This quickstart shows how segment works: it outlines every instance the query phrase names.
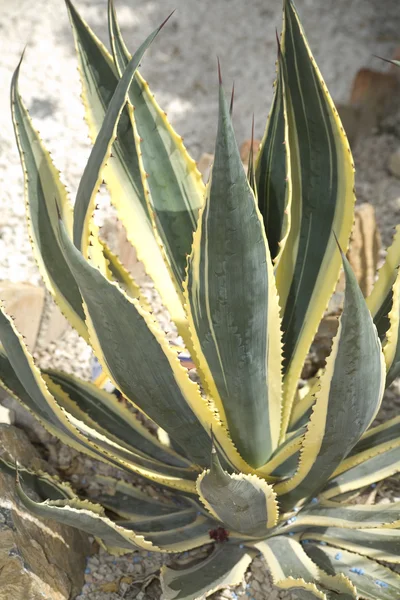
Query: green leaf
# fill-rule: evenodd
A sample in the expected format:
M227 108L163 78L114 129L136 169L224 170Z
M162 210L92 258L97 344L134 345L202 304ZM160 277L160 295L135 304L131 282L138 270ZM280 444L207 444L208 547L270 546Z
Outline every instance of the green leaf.
M284 71L285 67L283 57L279 51L278 56L278 68L273 101L266 128L257 159L255 175L257 187L258 206L263 217L266 234L272 259L278 261L288 235L290 226L290 212L292 188L291 184L290 169L289 134L288 129Z
M47 519L53 519L64 524L77 528L90 534L102 540L111 547L122 548L127 551L131 551L140 548L155 551L160 550L141 536L137 536L131 531L125 530L106 517L101 506L92 503L86 500L70 499L66 505L64 500L58 503L46 503L36 502L27 496L17 479L16 491L19 498L26 509L37 516Z
M359 464L356 460L353 466L349 465L345 471L333 477L327 484L321 493L321 497L328 498L333 498L340 494L350 492L372 484L394 475L400 472L400 448L397 441L394 447L372 453L370 457L365 456Z
M247 551L229 543L225 543L220 546L216 546L210 554L202 561L186 568L174 569L164 566L161 571L161 582L164 600L195 600L201 597L206 597L216 591L229 585L239 585L242 581L245 573L252 559L251 555Z
M203 472L197 480L197 490L201 500L212 516L218 519L228 528L243 534L261 537L267 533L269 529L275 526L278 518L278 508L274 491L265 481L253 475L236 474L230 475L222 469L215 448L212 453L211 464L211 469Z
M277 446L280 429L281 407L281 339L279 310L272 265L263 223L241 162L225 97L220 84L219 109L219 121L214 162L205 204L201 213L188 266L188 275L185 290L195 352L210 393L223 421L227 423L233 441L245 461L255 468L263 466Z
M85 249L89 235L89 224L92 217L90 209L93 209L94 198L102 180L102 172L106 163L110 156L112 144L117 134L117 128L120 117L127 100L127 94L137 68L145 52L161 29L162 25L147 37L133 56L116 88L109 104L102 124L80 181L74 206L73 236L76 247L81 250Z
M338 552L337 548L332 548L328 546L323 547L312 544L306 544L304 547L307 553L318 566L329 574L342 573L346 575L356 587L360 597L369 600L398 600L400 591L400 576L388 569L380 565L374 561L359 555L345 551ZM352 569L363 570L361 575Z
M161 443L139 420L132 411L119 401L115 395L100 389L92 383L86 382L66 373L60 371L48 370L46 374L54 384L60 387L89 419L99 426L101 431L111 434L111 439L145 455L174 466L187 467L189 463L175 452ZM60 396L60 402L64 400Z
M356 279L346 258L343 255L343 261L346 283L344 308L339 327L325 371L321 378L321 389L317 392L316 400L301 450L299 467L294 477L277 485L275 489L282 507L292 507L300 500L317 494L370 425L379 408L384 390L385 370L381 348L375 327Z
M395 502L387 504L380 504L372 505L358 504L344 505L334 502L324 501L319 503L309 505L300 512L295 520L295 527L307 525L322 527L339 527L349 529L392 528L397 528L400 524L400 502Z
M181 137L177 135L167 120L166 115L157 104L147 83L137 71L129 91L129 99L135 109L133 115L140 140L140 161L146 177L145 187L149 191L148 200L151 204L150 215L154 215L154 223L164 248L179 290L185 278L187 256L191 250L193 235L197 225L198 212L204 201L204 185L195 163L187 153ZM119 29L113 4L109 0L109 20L110 40L116 66L121 76L129 62L131 56L124 43Z
M400 531L397 529L382 529L354 530L332 527L316 528L309 529L302 535L302 539L321 541L337 547L351 551L381 562L400 563L399 549L400 547Z
M127 232L127 237L136 250L138 258L143 264L148 274L152 279L164 303L181 334L185 331L185 316L181 301L175 289L154 234L142 181L136 144L137 133L133 127L131 120L132 106L128 106L122 110L117 127L116 136L112 145L112 154L102 174L119 217ZM79 63L86 117L93 144L101 129L108 108L118 83L118 76L113 60L103 45L83 20L69 0L66 1L74 36ZM90 201L89 214L94 202L94 195ZM83 240L87 248L89 240Z
M185 509L192 505L182 496L168 496L164 493L161 500L144 492L138 487L123 480L117 480L113 478L96 474L93 479L101 485L103 490L96 498L99 503L106 508L127 520L138 520L147 518L160 516L176 512L179 508Z
M283 424L282 433L287 428L300 374L308 351L338 279L341 263L333 233L338 237L340 245L346 250L353 224L354 206L354 169L349 145L335 107L313 57L292 0L284 0L284 24L281 42L281 50L286 68L285 88L287 105L292 188L290 231L276 273L278 291L283 312L282 323L285 366Z
M56 234L57 209L62 215L69 232L72 228L72 209L65 188L60 180L58 172L32 123L18 90L20 63L13 76L11 87L11 107L15 134L24 174L25 188L28 216L28 225L34 256L45 284L62 311L81 336L87 339L87 334L81 296L77 285L63 256Z
M189 402L192 397L200 413L209 410L196 385L190 381L186 371L180 364L176 354L169 346L164 334L158 327L148 312L144 311L137 300L128 298L116 285L110 282L95 268L90 265L73 245L67 235L62 225L60 231L64 252L80 288L86 306L90 336L97 356L121 392L170 435L196 464L207 464L211 449L211 442L208 434L202 426Z
M326 600L325 594L317 588L315 583L319 577L319 569L307 555L298 541L284 536L276 536L254 545L263 555L271 573L274 584L281 588L289 590L295 594L299 599L310 600L317 598Z
M58 477L50 475L42 471L38 471L18 465L18 472L24 483L28 488L32 490L43 500L49 499L56 500L71 498L76 498L76 495L69 484L65 482L61 482ZM0 471L12 476L15 478L17 470L17 466L15 462L8 460L2 455L0 458ZM4 448L5 452L9 449Z

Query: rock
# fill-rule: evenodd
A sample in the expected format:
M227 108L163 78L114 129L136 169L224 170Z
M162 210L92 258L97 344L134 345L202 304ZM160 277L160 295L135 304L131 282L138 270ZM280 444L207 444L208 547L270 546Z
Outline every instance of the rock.
M51 342L54 342L61 338L61 337L69 327L69 323L55 303L54 303L48 308L48 312L46 316L46 321L43 325L40 337L40 345L44 348L48 347ZM42 330L45 326L45 331Z
M375 209L370 203L364 203L356 206L355 213L355 223L353 229L348 255L349 260L365 298L371 293L374 283L378 266L379 254L381 247L381 240L375 217Z
M210 173L212 163L214 158L213 154L205 153L203 153L197 163L197 167L201 174L202 174L203 180L205 183L208 181Z
M400 178L400 148L399 148L390 156L389 163L389 170L391 174L398 178Z
M4 406L0 405L0 424L4 424L11 425L14 421L14 414L12 410Z
M106 221L100 231L101 237L105 240L112 251L119 259L122 264L132 276L137 284L141 284L145 282L147 277L143 264L137 258L136 250L128 240L126 235L126 231L119 219L113 218Z
M90 544L87 535L76 529L62 525L54 521L40 519L26 512L17 500L14 491L14 478L0 472L0 518L0 553L0 598L6 600L72 600L79 592L83 584L86 557L90 550ZM47 466L30 443L23 432L14 427L2 425L0 429L0 453L10 456L25 466L36 468L42 468Z
M29 350L33 353L38 334L43 312L45 296L45 290L41 287L22 282L16 282L2 281L0 284L0 298L4 303L7 313L15 319L15 324L19 331L24 337Z

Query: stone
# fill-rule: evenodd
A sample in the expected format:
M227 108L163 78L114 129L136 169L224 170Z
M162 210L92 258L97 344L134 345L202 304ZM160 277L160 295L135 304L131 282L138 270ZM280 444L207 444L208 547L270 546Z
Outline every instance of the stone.
M210 174L212 163L214 158L213 154L207 153L203 153L197 163L197 167L201 174L203 178L204 183L207 183Z
M43 312L45 297L45 290L41 287L35 286L28 283L20 282L0 281L0 298L3 302L7 313L14 318L17 329L24 337L29 350L33 353L38 335Z
M0 514L4 517L0 523L0 600L72 600L81 590L84 580L84 573L86 558L90 551L90 543L87 535L74 528L68 527L51 520L40 519L28 513L16 498L14 491L14 478L0 471ZM0 425L0 453L9 457L25 466L33 468L44 468L48 465L40 457L23 432L12 426Z
M112 218L106 221L100 231L101 237L105 240L112 251L118 258L127 271L131 274L136 283L140 285L146 281L147 277L143 264L139 260L137 256L136 250L132 245L127 238L125 229L121 222L117 219Z
M45 330L46 331L41 332L39 344L44 348L48 347L50 343L59 340L65 332L70 327L68 320L64 316L61 311L54 302L52 305L48 307L48 311L46 315Z
M14 421L14 414L12 410L2 405L0 405L0 424L6 424L11 425Z
M389 163L389 170L391 174L398 178L400 178L400 148L399 148L390 156Z

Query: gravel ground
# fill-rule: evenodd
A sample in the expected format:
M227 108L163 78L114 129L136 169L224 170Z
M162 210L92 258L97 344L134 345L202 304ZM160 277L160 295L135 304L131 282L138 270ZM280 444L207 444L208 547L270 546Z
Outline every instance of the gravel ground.
M130 2L116 1L123 32L129 46L133 48L176 7L177 12L143 61L143 73L194 157L213 150L217 112L216 56L220 56L226 88L234 78L236 87L234 118L238 141L249 138L251 118L255 113L256 136L261 138L272 95L276 55L275 27L280 28L281 4L279 0L252 0L251 5L241 0L138 0L133 8ZM22 175L11 126L8 93L10 79L24 46L28 45L21 73L20 88L35 123L52 153L56 164L62 171L73 197L89 150L89 143L79 97L80 91L71 33L62 0L3 0L0 5L0 30L2 42L0 57L0 221L0 279L39 283L39 276L32 257L25 226ZM383 71L386 67L371 54L391 56L399 41L400 16L397 0L355 0L351 3L344 0L298 0L297 4L312 48L332 95L337 102L347 102L353 76L363 65ZM400 182L387 172L390 155L400 146L400 118L395 114L355 149L359 198L375 203L385 243L391 239L392 224L400 218ZM157 578L135 585L134 580L156 573L163 558L157 555L149 557L137 552L116 559L101 549L88 559L86 583L78 600L116 600L120 598L159 598ZM68 331L59 342L45 348L40 347L36 357L43 366L58 366L87 378L90 373L90 351L74 332ZM221 593L223 597L235 597L235 593L260 600L290 597L272 589L262 560L256 558L248 575L247 588ZM107 42L105 0L80 0L76 5L103 40ZM69 450L56 446L52 460L67 470L76 468L77 462L89 472L96 464L81 462ZM399 410L398 391L394 386L385 407L386 414L393 416Z

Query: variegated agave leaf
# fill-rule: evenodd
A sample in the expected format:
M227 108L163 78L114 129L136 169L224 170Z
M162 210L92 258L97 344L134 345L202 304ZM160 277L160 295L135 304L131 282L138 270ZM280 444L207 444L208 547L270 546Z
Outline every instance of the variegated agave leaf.
M358 491L400 471L400 417L370 428L381 403L383 390L399 373L400 239L397 231L370 298L364 299L350 266L334 239L346 250L353 220L353 164L345 133L310 49L292 0L284 0L284 24L279 45L275 94L258 157L250 155L247 175L242 165L220 74L218 128L214 161L206 190L192 160L137 69L159 26L131 56L121 34L112 0L108 7L111 55L70 2L66 0L79 63L86 117L94 145L80 183L74 209L45 148L33 126L18 90L19 65L12 81L11 97L14 126L24 171L30 235L41 274L64 314L93 348L105 375L123 396L123 403L96 385L55 370L40 371L5 308L0 309L0 384L34 414L48 431L77 450L122 470L122 478L94 476L101 489L95 503L81 498L57 479L19 467L16 488L20 501L31 513L84 529L113 552L147 551L180 552L204 546L203 558L189 564L164 567L160 576L165 600L198 600L225 586L239 584L256 552L264 556L276 585L304 600L394 600L400 597L400 577L380 562L399 563L400 503L369 505L353 500ZM103 179L127 233L172 318L201 380L194 383L156 320L138 285L103 241L93 220L96 193ZM303 363L342 267L345 273L345 304L326 367L300 391L297 386ZM125 480L133 474L158 487L157 497ZM0 468L12 474L18 467L2 457ZM143 423L147 420L162 435L158 438ZM34 488L40 499L30 497L29 488Z

